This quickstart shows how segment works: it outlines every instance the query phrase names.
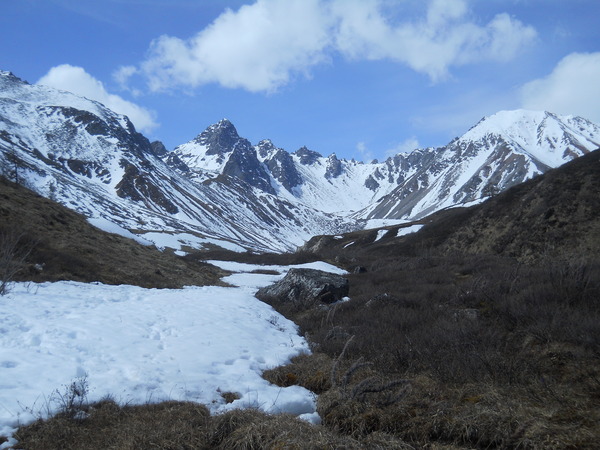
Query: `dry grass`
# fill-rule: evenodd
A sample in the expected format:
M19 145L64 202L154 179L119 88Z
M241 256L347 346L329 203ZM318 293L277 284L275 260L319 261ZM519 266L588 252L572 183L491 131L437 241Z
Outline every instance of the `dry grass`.
M414 446L447 445L471 448L593 448L600 439L600 412L597 407L600 401L600 266L597 261L576 259L570 261L544 260L535 265L524 265L512 258L459 256L427 256L378 259L366 264L368 272L349 276L351 283L351 301L290 316L310 338L317 357L306 356L272 372L269 379L284 384L290 380L304 386L307 371L330 373L338 362L336 382L329 382L319 397L318 410L325 426L358 439L382 431ZM397 391L358 395L364 387L384 386L400 379L408 380L407 384L396 385ZM341 382L350 371L352 376L345 387Z
M88 409L89 417L81 421L59 415L47 421L39 421L19 429L14 437L19 441L18 448L34 450L65 449L81 450L104 449L139 449L143 448L184 449L206 448L208 436L207 429L210 418L207 408L196 403L172 402L139 406L120 406L109 400L92 405Z
M253 409L235 410L211 417L204 406L187 402L173 402L136 406L119 406L110 399L87 407L89 417L80 421L61 415L20 428L15 437L19 440L18 447L28 450L49 450L152 449L312 449L335 448L353 449L372 448L402 448L406 445L398 438L385 433L380 433L358 440L335 432L325 427L313 425L286 414L269 415Z

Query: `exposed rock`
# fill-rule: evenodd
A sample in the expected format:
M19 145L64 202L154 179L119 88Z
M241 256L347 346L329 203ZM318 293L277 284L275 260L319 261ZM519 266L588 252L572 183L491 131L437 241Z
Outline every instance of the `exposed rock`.
M373 191L376 191L378 187L379 189L380 184L374 179L372 175L368 175L370 176L365 180L364 186L369 189Z
M304 146L292 154L299 156L301 165L309 165L313 164L319 160L317 159L323 156L320 153L310 150L305 146Z
M236 143L229 159L223 169L223 174L237 178L247 183L251 186L256 187L267 193L276 194L272 186L270 181L270 177L264 165L258 159L255 151L250 142L244 139L239 139Z
M169 166L181 172L187 173L191 172L190 171L189 167L178 157L176 153L171 152L167 154L164 158L164 162Z
M282 280L270 286L262 288L257 292L256 297L264 300L273 299L284 302L290 302L294 304L298 307L307 306L309 307L319 302L324 303L332 303L339 300L348 295L349 289L348 280L343 276L313 269L298 269L292 268Z
M273 143L270 139L264 139L259 142L256 147L257 147L258 154L259 154L261 158L266 158L270 155L268 154L274 153L278 150L279 150Z
M230 152L240 138L234 125L228 119L223 119L216 124L209 127L197 137L196 137L194 141L202 145L206 145L208 149L207 148L206 155L216 155Z
M341 175L343 171L341 161L336 157L335 153L328 156L327 166L325 176L327 178L335 178Z
M166 148L162 142L157 140L150 143L150 146L152 150L156 156L161 157L165 156L168 152Z
M276 153L268 160L265 163L274 178L277 179L289 192L294 187L302 183L302 179L295 166L292 158L290 154L279 148Z

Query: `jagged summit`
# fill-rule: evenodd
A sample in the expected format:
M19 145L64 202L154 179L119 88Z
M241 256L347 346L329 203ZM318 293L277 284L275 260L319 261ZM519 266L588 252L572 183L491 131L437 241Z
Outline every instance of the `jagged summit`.
M19 83L28 84L26 81L21 79L9 71L0 70L0 81L6 81Z
M319 152L313 151L309 149L305 146L303 146L292 154L300 158L300 164L307 165L314 164L318 159L323 157Z
M217 123L210 126L193 140L192 142L200 146L206 147L205 151L206 155L217 155L229 152L235 144L240 138L234 125L227 119L222 119Z
M252 249L289 250L315 234L332 234L362 227L370 219L413 220L444 208L481 201L507 188L580 156L600 146L600 127L582 118L535 111L503 111L484 118L462 136L442 147L421 149L395 155L382 162L365 163L339 158L334 153L326 157L304 146L291 154L266 138L255 145L239 135L234 125L226 118L209 126L194 139L168 152L160 142L151 143L135 130L127 118L109 110L99 103L45 86L27 84L7 72L0 72L0 168L10 177L15 164L8 162L16 156L20 179L25 179L41 195L54 197L64 204L92 217L102 217L135 232L163 231L201 235L205 242L230 242Z

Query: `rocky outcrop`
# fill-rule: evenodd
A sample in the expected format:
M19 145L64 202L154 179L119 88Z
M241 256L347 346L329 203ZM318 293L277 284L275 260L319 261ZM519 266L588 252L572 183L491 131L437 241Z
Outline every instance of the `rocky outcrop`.
M325 178L329 179L330 178L335 178L341 175L343 171L342 164L340 160L336 157L335 153L329 156L327 160L327 165L325 174Z
M343 276L313 269L302 269L292 268L282 280L270 286L262 288L257 292L256 297L262 300L268 301L289 302L301 309L312 306L318 303L331 303L340 300L348 294L349 289L348 280Z
M263 163L258 160L256 153L250 142L244 139L240 139L236 144L228 160L223 169L223 175L227 175L243 181L250 185L270 194L275 194L275 191L271 184L269 175Z
M281 183L284 188L290 191L296 186L300 185L302 183L302 179L295 166L291 155L282 149L278 149L271 158L265 161L265 163L272 176Z
M316 163L322 156L320 153L310 150L305 146L304 146L292 154L294 154L300 158L300 164L305 165L310 165Z
M240 139L237 131L233 124L228 119L222 119L222 120L208 128L194 139L194 142L207 147L206 155L215 155L228 153Z

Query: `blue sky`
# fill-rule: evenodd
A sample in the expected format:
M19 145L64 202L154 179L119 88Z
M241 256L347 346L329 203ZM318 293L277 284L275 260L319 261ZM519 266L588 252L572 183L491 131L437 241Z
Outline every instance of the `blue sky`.
M394 153L420 147L443 145L485 116L503 109L544 109L563 114L577 114L600 124L600 2L596 0L239 0L1 0L0 5L0 67L32 83L40 82L99 100L116 111L129 115L136 127L152 140L159 139L170 149L193 138L207 126L225 117L235 124L240 134L255 143L269 137L276 145L292 152L304 145L323 154L363 160L382 159Z

